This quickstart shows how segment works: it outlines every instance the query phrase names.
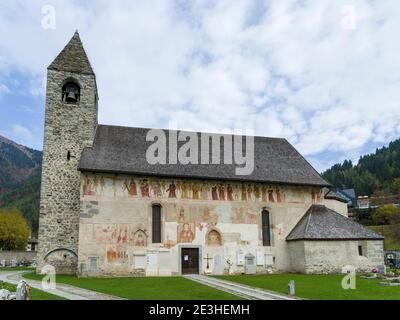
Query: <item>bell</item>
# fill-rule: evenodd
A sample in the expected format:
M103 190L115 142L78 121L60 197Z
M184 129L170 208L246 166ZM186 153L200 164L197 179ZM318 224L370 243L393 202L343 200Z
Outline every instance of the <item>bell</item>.
M75 92L71 91L67 93L66 101L69 102L73 102L73 103L77 102L77 97Z

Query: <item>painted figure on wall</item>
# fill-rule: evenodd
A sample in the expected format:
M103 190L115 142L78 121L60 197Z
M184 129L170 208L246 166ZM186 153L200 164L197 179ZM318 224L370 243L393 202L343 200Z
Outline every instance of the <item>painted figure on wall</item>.
M159 181L155 181L152 185L152 189L155 197L160 198L163 196L162 188L163 190L161 183Z
M144 181L143 179L140 185L141 191L142 198L143 197L150 197L149 188L148 180L146 178Z
M106 185L105 179L102 175L100 178L100 179L99 183L100 181L101 194L104 194L105 185Z
M266 186L262 186L261 190L262 194L262 201L264 202L268 202L268 195Z
M183 182L180 186L181 192L181 199L189 199L189 186L187 182Z
M207 244L210 246L218 246L222 245L221 237L220 233L216 230L211 230L208 234L207 240Z
M252 200L252 196L253 190L251 185L249 184L247 187L247 198L248 200Z
M276 188L277 202L279 203L284 202L284 196L282 192L281 192L279 188Z
M182 243L191 243L195 238L194 232L191 229L191 227L189 223L184 223L182 227L182 229L179 234L179 242Z
M127 179L124 182L124 187L127 191L130 196L137 196L137 188L136 183L132 178L129 182Z
M241 188L241 197L242 201L247 201L247 189L245 185L243 184Z
M223 184L220 184L218 188L219 198L219 200L226 200L225 195L225 188Z
M254 195L256 200L260 200L260 191L259 186L255 185L254 188Z
M116 246L108 246L106 252L107 261L108 263L112 263L117 260L117 251Z
M134 246L139 247L146 247L147 245L147 237L144 231L139 229L139 230L136 231L134 235Z
M192 198L195 200L199 200L200 198L200 194L201 188L200 184L196 183L193 183L192 186L192 196L193 194Z
M126 225L120 225L118 226L117 235L117 243L127 243L128 241L128 226Z
M89 177L85 175L84 177L83 190L83 195L86 196L91 196L95 195L94 191L92 190L91 181Z
M113 176L112 179L112 184L113 196L116 197L117 195L117 186L118 178L117 176Z
M268 191L268 201L272 203L276 202L275 201L273 193L273 190L271 189L269 190Z
M185 216L184 209L182 206L179 213L179 223L183 223L185 220Z
M234 192L233 187L229 184L228 183L227 190L228 200L231 201L235 200L234 199Z
M218 200L218 195L217 186L213 186L212 189L212 199L214 200Z
M203 183L201 187L201 196L202 200L208 200L208 190L209 188L207 184L205 183Z
M97 176L95 175L94 174L93 181L93 186L95 194L99 193L98 192L99 180Z
M174 182L172 182L169 187L166 191L169 192L169 198L176 198L176 186Z

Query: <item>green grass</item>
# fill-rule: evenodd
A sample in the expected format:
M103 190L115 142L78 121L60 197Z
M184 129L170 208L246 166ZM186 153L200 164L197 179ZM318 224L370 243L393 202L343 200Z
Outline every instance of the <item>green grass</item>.
M78 278L74 276L67 276L59 275L55 278L57 283L62 283L95 291L132 300L238 300L242 298L200 284L181 277L146 277L124 278ZM32 273L24 275L26 279L41 280L43 276Z
M36 288L31 288L30 291L29 299L32 300L65 300L64 298L50 294L46 292L40 290L34 289ZM10 291L11 292L16 292L16 286L11 284L5 283L4 285L3 283L2 289L5 289Z
M383 235L385 238L384 242L385 250L399 250L400 248L400 224L397 224L393 225L388 225L372 226L368 226L368 228Z
M317 300L400 300L400 286L396 287L391 287L378 284L382 280L372 279L361 279L357 277L355 290L345 290L340 286L344 275L312 275L290 274L283 274L281 275L257 275L251 276L247 275L239 276L218 276L218 278L277 292L287 294L287 285L290 280L294 280L296 288L296 296L301 298Z

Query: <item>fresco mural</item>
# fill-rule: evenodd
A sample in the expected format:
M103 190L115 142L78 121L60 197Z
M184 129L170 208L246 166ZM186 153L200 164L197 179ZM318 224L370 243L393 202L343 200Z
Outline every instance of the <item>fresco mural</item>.
M220 246L222 245L222 241L220 233L216 230L214 229L209 232L207 236L207 242L206 242L208 246Z
M83 197L93 196L141 198L175 199L203 201L209 201L209 200L230 202L241 201L247 201L269 203L304 203L304 189L296 191L294 188L288 190L284 187L274 186L265 184L233 183L217 183L210 181L193 181L160 179L146 178L138 178L119 176L115 176L94 175L84 175L82 183L82 193ZM309 194L313 203L319 203L324 199L320 189L309 187Z

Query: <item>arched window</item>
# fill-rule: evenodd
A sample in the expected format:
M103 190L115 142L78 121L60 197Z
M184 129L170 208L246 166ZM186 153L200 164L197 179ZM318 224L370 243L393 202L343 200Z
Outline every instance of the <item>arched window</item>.
M263 242L263 246L271 246L271 241L270 222L270 214L267 210L263 210L262 213L262 232Z
M80 87L74 82L69 82L65 84L62 89L62 101L68 103L78 103L80 100Z
M161 206L159 205L153 205L152 208L152 243L161 243Z

